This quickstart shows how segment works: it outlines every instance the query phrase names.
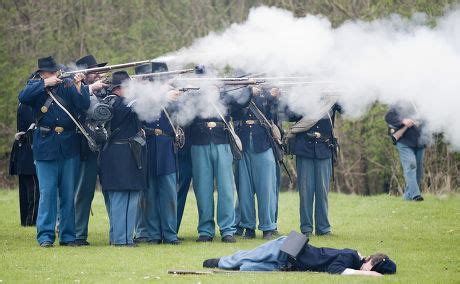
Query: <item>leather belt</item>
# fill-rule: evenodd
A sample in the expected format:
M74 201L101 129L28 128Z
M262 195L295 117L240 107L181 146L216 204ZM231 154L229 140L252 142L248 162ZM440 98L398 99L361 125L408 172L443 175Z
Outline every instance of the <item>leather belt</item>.
M147 136L167 136L171 137L173 136L165 132L161 129L157 128L153 129L149 128L144 128L144 130Z
M201 122L196 124L200 127L205 127L211 129L215 128L216 127L225 127L225 124L222 122L217 122L212 121L208 122Z
M247 120L243 122L247 125L254 125L259 124L261 123L257 120Z

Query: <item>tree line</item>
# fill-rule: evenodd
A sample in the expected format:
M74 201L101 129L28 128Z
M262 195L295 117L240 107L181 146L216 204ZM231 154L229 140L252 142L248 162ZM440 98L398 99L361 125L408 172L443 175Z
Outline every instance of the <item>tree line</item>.
M151 1L143 0L126 1L120 0L34 0L6 0L0 2L0 28L1 32L0 55L0 188L12 188L16 186L15 179L8 176L8 158L16 126L16 111L18 93L26 82L28 75L35 70L37 58L52 55L62 64L69 63L90 52L100 61L108 61L112 64L155 58L160 55L191 44L194 39L205 36L211 31L220 31L232 23L245 21L251 7L262 5L276 6L293 11L296 16L303 16L307 14L320 14L328 17L335 27L350 19L372 20L396 13L409 17L416 12L425 12L435 25L435 17L442 15L447 8L459 4L459 0L298 0L155 0ZM335 170L334 191L359 194L398 193L403 191L404 183L397 153L386 133L386 125L383 119L387 106L376 103L362 119L350 121L338 119L336 132L341 144L340 158ZM460 186L460 154L449 151L449 146L444 141L441 133L434 137L434 143L427 149L425 161L426 166L423 187L426 191L439 193L457 191ZM294 180L292 185L283 175L283 189L295 189L295 160L287 157L287 163Z

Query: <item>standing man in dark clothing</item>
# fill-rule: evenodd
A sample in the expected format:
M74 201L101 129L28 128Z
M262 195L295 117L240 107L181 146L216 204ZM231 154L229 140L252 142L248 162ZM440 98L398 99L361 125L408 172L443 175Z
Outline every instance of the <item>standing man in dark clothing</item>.
M37 217L39 198L39 185L33 158L32 145L34 127L35 127L33 110L30 106L19 103L17 114L17 132L15 135L15 139L11 153L10 162L10 175L18 175L19 183L19 192L20 218L22 226L35 226Z
M110 128L111 134L100 155L100 174L102 189L108 194L109 200L110 244L116 246L134 246L133 238L139 204L140 192L146 189L146 162L145 135L136 113L132 110L131 106L135 101L128 102L123 98L125 90L122 84L131 78L126 71L113 72L111 88L113 94L117 96L113 104L113 117L110 124Z
M333 156L336 145L333 132L335 114L337 111L341 112L340 106L334 102L337 100L333 98L328 98L323 101L324 105L319 108L318 115L311 119L307 117L295 116L297 115L290 116L290 121L297 121L291 128L287 134L288 138L293 139L289 146L288 146L296 157L297 175L297 182L300 198L300 228L302 233L308 236L313 233L313 211L314 213L315 235L326 235L331 233L331 226L328 219L328 195L332 174L333 160Z
M89 107L89 89L82 86L81 82L84 78L84 74L76 74L72 82L64 82L57 77L58 66L52 57L38 59L38 70L35 77L27 82L27 86L20 92L19 101L24 104L30 105L33 109L37 127L34 133L33 144L33 152L40 188L40 197L37 221L37 240L41 247L52 247L55 240L55 231L57 208L57 199L59 194L60 227L59 231L60 245L75 245L75 214L74 205L75 189L79 166L80 140L76 130L76 126L69 115L76 117ZM50 93L54 95L61 106L65 108L69 113L65 112L51 97Z
M76 242L79 245L89 245L88 240L87 242L89 217L91 209L91 204L94 196L96 185L98 169L97 162L98 154L91 151L88 145L86 138L82 137L81 145L80 168L78 182L76 190L75 203L75 214ZM101 63L97 63L93 55L86 55L76 61L76 64L79 69L85 69L105 66L108 62ZM99 74L87 73L83 84L90 85L95 83L103 87L107 87L107 85L100 82L95 82L100 78ZM90 100L97 99L96 94L98 90L91 88L90 91Z
M203 266L209 268L218 268L230 270L251 271L299 271L326 272L332 274L374 276L382 276L382 274L392 274L396 273L396 264L391 260L386 255L379 253L366 257L362 257L356 250L348 249L321 248L315 247L305 242L296 255L292 255L284 249L291 241L290 237L282 237L268 242L252 250L241 250L232 255L214 259L209 259L204 261Z
M275 220L276 208L276 163L272 147L271 129L265 120L272 121L272 116L273 108L276 104L277 96L278 92L252 87L253 95L251 105L245 108L237 110L232 116L234 120L236 131L242 142L243 146L243 156L241 160L237 161L236 169L238 178L238 209L241 217L240 222L236 225L246 230L244 237L250 239L255 238L256 221L255 194L257 199L259 222L259 228L263 233L263 239L271 239L274 231L277 227ZM265 119L257 119L261 112ZM259 115L255 114L257 111Z
M422 134L422 125L419 120L416 119L417 113L414 105L406 102L391 107L385 117L385 120L388 124L391 137L399 152L401 164L403 168L406 185L403 198L409 201L423 201L420 188L423 175L423 163L426 139Z

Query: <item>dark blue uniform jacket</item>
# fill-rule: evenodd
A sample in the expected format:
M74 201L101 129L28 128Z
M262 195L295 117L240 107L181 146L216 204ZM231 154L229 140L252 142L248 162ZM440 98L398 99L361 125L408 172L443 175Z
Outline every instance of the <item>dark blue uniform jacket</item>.
M35 175L36 173L33 157L32 146L32 136L28 133L21 136L19 140L15 140L13 146L11 153L10 162L10 175ZM29 128L31 124L35 122L33 111L31 107L20 103L18 107L17 114L17 132L26 132Z
M116 97L113 106L113 117L110 123L110 128L112 133L107 145L100 153L100 174L102 189L105 191L138 191L146 189L146 152L144 147L142 154L142 169L139 169L129 144L116 144L120 141L124 141L131 137L135 137L141 129L141 124L138 119L137 114L127 105L122 97Z
M362 264L362 261L356 250L349 249L318 248L311 245L307 244L296 258L295 265L296 270L304 271L325 272L333 274L340 274L347 268L359 270Z
M63 110L53 102L50 106L47 112L43 114L41 110L49 96L44 87L44 80L29 80L26 86L19 95L19 101L24 104L32 106L35 119L43 115L38 124L38 126L48 127L52 130L46 135L41 135L39 129L35 130L33 141L33 152L35 160L47 160L66 159L74 157L79 154L80 144L80 140L74 123ZM76 118L88 108L90 103L89 98L89 90L88 86L82 86L80 94L73 84L66 86L63 82L55 87L55 93L62 98L71 114ZM65 131L59 134L54 131L55 127L63 127Z
M415 114L413 108L391 107L385 116L385 121L390 125L398 129L403 127L402 120L405 118L409 118ZM399 140L399 142L407 146L412 147L422 148L426 145L421 140L421 128L416 126L412 126L414 127L409 128Z
M148 157L147 162L149 175L164 175L176 172L176 163L174 151L174 132L172 127L164 112L162 112L160 118L152 122L147 122L143 125L147 135L147 147ZM159 135L154 135L154 129L159 129L163 132Z
M331 149L330 144L333 134L333 127L335 116L336 111L342 112L341 107L337 104L332 107L329 113L331 117L331 120L327 115L321 119L307 131L296 134L295 139L293 152L294 154L305 158L314 159L326 159L332 157L332 147ZM294 115L290 112L289 117L289 121L298 121L302 117ZM314 132L318 132L321 134L321 138L318 139L311 136Z
M271 147L269 133L260 123L252 111L247 107L236 110L232 115L233 119L235 122L235 129L243 144L243 150L249 149L250 137L252 134L253 148L255 153L259 153L264 152ZM276 98L270 95L269 91L263 90L259 96L253 96L252 100L269 121L275 117L274 113L276 110ZM251 120L258 121L254 124L247 124L246 121L253 121Z
M228 144L229 142L228 134L222 120L219 116L209 118L196 118L191 125L191 145L207 145L212 143L217 144ZM252 96L252 91L247 87L237 91L240 94L226 94L225 90L221 95L225 105L229 108L227 114L223 114L227 122L231 121L230 113L236 111L236 109L246 107L249 103ZM217 126L213 128L209 128L207 125L208 122L216 122Z

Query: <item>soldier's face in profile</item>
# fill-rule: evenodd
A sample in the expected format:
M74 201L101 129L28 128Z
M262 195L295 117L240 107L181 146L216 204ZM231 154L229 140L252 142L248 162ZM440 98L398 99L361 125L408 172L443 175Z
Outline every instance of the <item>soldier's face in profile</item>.
M95 82L98 78L99 76L98 74L90 73L88 74L87 74L85 79L86 83L91 84Z
M360 270L367 271L371 271L373 266L372 265L369 257L367 257L364 262L360 268Z
M40 76L42 79L46 79L48 78L57 76L57 72L41 71L40 72Z
M124 91L123 88L119 87L117 87L113 89L112 92L114 94L121 97L122 96L124 95Z

